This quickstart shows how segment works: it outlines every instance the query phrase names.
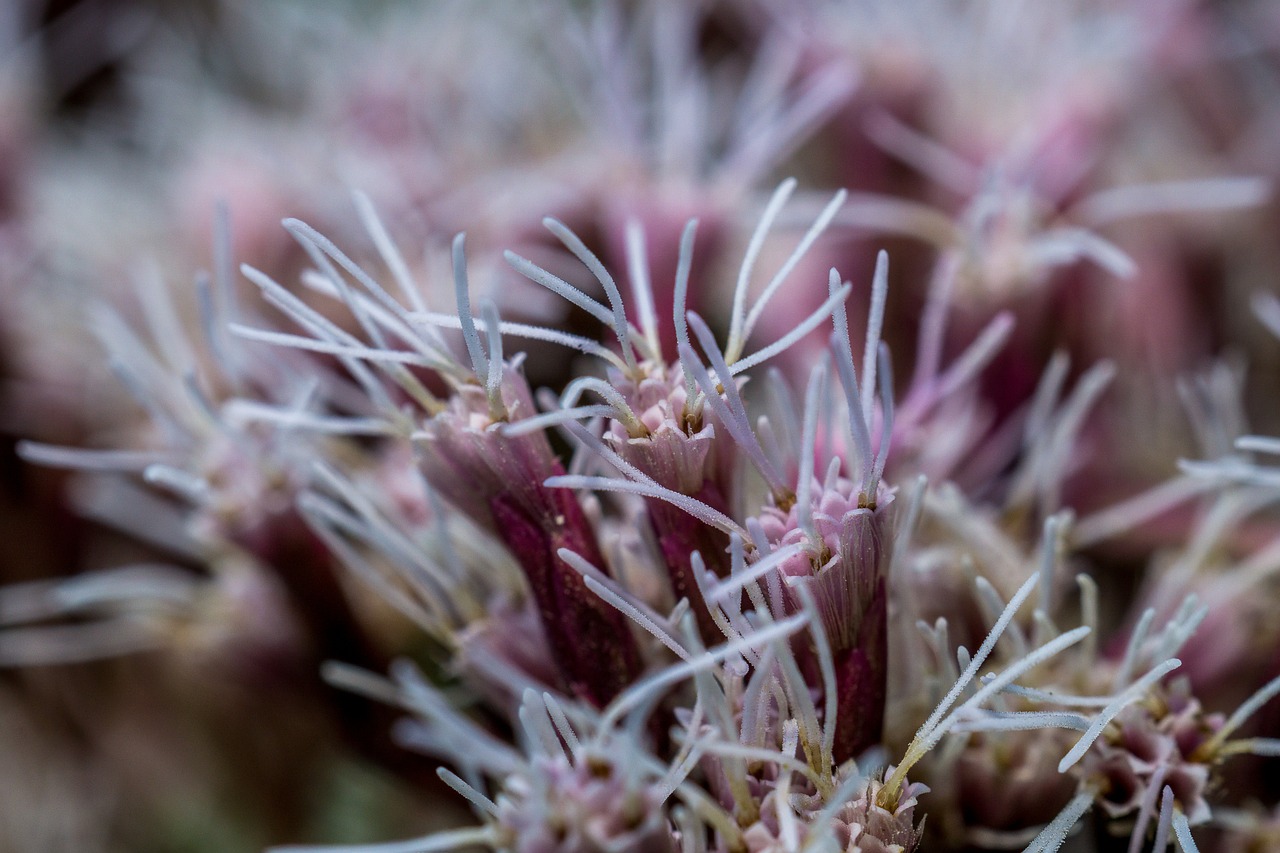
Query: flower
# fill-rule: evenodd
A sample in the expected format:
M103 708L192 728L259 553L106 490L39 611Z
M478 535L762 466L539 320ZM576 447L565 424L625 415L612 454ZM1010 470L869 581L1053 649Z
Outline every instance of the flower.
M128 301L112 295L113 271L136 253L119 201L161 218L142 192L112 192L111 227L94 225L89 203L32 216L0 196L5 283L58 275L68 244L106 285L89 318L111 368L141 407L72 405L56 383L102 385L53 344L66 312L27 286L4 323L18 381L9 410L67 415L19 448L24 461L72 470L79 508L154 548L102 571L0 587L0 665L63 663L158 651L213 680L250 685L254 696L333 711L364 751L392 768L414 750L444 761L438 777L474 811L473 824L390 845L387 850L911 852L927 849L1103 849L1123 835L1130 852L1267 838L1266 771L1239 756L1275 757L1275 657L1255 633L1274 606L1276 441L1244 434L1244 411L1269 421L1236 359L1166 390L1160 373L1198 363L1231 329L1216 285L1256 276L1247 234L1218 234L1201 214L1258 204L1266 189L1257 179L1205 178L1262 158L1237 109L1271 72L1263 35L1219 32L1227 12L1187 7L1157 23L1142 3L1015 8L974 0L930 10L920 3L602 2L588 8L447 4L373 14L356 44L323 12L296 63L242 64L232 88L256 92L252 114L192 78L186 56L165 66L189 98L148 102L143 77L113 68L139 105L120 118L138 152L172 154L145 167L170 192L179 233L204 220L210 193L230 192L248 265L235 278L226 213L215 213L214 275L197 280L191 313L153 274ZM16 136L38 165L32 189L68 170L36 122ZM289 10L244 20L216 5L220 31L269 40ZM267 125L254 117L285 91L292 119ZM179 113L201 141L165 141ZM1205 461L1171 464L1188 437ZM1261 297L1256 313L1280 329L1280 308ZM859 232L904 236L879 252ZM758 181L786 170L795 178L760 194ZM285 201L317 227L270 212ZM336 696L311 686L321 662ZM202 44L200 67L228 64ZM178 239L163 262L188 266ZM393 728L367 715L405 713ZM148 61L169 54L146 36ZM354 181L355 217L340 213Z

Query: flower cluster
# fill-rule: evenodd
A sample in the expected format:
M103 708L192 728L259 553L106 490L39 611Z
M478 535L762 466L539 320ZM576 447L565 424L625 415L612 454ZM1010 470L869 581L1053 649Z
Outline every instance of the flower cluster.
M298 109L340 143L336 159L308 132L281 140L299 162L362 185L350 205L254 158L199 151L184 186L218 185L211 272L180 293L146 270L129 298L101 291L86 318L131 409L95 398L73 403L36 379L67 372L45 335L0 326L19 358L11 394L31 416L16 451L28 469L68 469L75 513L133 537L143 556L65 578L55 572L0 587L0 666L16 671L156 654L189 674L321 716L368 760L397 770L430 805L453 799L473 815L411 840L350 850L551 853L912 853L933 850L1265 849L1276 837L1271 762L1280 752L1273 622L1279 574L1277 439L1247 434L1252 390L1234 358L1203 361L1238 326L1198 324L1196 301L1247 263L1216 223L1260 217L1267 186L1254 159L1217 157L1194 135L1159 130L1203 120L1194 82L1231 80L1206 38L1235 29L1189 2L1162 20L1141 1L1002 8L990 2L646 2L510 10L499 4L391 14L345 76L326 68ZM44 236L0 200L0 284L38 330L66 320L32 310ZM1280 301L1254 296L1255 317L1280 336ZM1262 36L1233 60L1256 70L1271 59ZM424 58L408 34L453 33ZM411 93L421 75L441 78L420 109ZM517 79L527 91L517 109L495 108ZM302 218L263 224L280 197ZM306 835L295 823L265 840L294 845ZM444 763L426 780L412 752ZM761 193L766 176L792 168L792 177ZM1276 348L1241 333L1252 356ZM1175 387L1164 374L1194 367Z

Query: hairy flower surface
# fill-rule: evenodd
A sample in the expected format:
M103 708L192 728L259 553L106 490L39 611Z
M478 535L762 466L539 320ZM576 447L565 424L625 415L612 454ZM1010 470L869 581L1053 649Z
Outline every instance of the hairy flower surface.
M1249 433L1276 429L1274 345L1253 332L1280 329L1280 301L1259 293L1250 314L1234 307L1280 263L1263 175L1273 175L1277 17L1257 3L947 0L569 0L524 6L500 0L324 7L286 0L252 15L224 0L189 10L122 0L106 15L94 4L19 4L0 18L0 255L0 428L21 433L0 489L0 664L26 719L66 719L91 766L159 744L261 812L245 844L374 835L339 806L362 810L346 762L376 762L438 820L384 826L382 853L482 849L522 853L856 853L1259 850L1272 843L1280 730L1274 612L1280 604L1279 440ZM135 808L130 787L113 821L65 821L69 839L102 822L121 849L172 849L235 821ZM173 704L116 698L116 673L139 663ZM117 744L105 722L135 714L191 733L180 750L138 724ZM169 802L185 800L178 778L129 770ZM55 820L13 834L0 796L0 834L41 844ZM172 290L199 263L212 224L212 274ZM66 332L90 282L86 337Z

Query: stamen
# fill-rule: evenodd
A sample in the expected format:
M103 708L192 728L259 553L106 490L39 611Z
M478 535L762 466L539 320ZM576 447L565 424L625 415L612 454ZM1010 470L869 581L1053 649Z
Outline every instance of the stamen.
M1098 592L1098 585L1092 578L1085 574L1079 574L1075 579L1080 592L1081 623L1090 628L1091 632L1082 649L1085 661L1090 662L1096 659L1097 632L1099 621Z
M868 423L860 403L861 398L852 352L846 311L843 302L838 304L833 316L834 331L831 338L831 345L835 349L837 371L846 401L847 419L853 450L857 453L858 466L855 477L865 484L873 466ZM833 268L829 274L829 290L834 291L839 281L838 272Z
M1180 471L1189 476L1210 479L1219 484L1224 482L1249 484L1271 489L1280 488L1280 471L1272 467L1262 466L1233 458L1229 458L1212 462L1204 462L1182 459L1177 462Z
M465 345L476 377L486 377L489 372L489 366L476 329L470 306L465 254L465 233L460 233L454 237L452 245L452 255L457 313L463 335Z
M265 422L288 428L302 428L310 431L327 434L359 436L380 435L395 435L399 433L393 425L379 418L365 418L328 416L288 409L283 409L251 400L236 399L228 402L224 408L225 416L230 423L241 425L251 422Z
M607 603L629 618L683 660L688 661L692 659L690 653L659 625L657 614L645 611L649 609L642 602L627 594L615 583L606 578L600 570L575 552L561 548L557 553L570 567L582 574L587 588Z
M616 697L607 709L599 725L602 730L608 730L629 710L647 697L687 678L695 673L717 665L725 659L740 653L743 649L763 647L778 639L788 636L806 626L809 614L799 614L793 617L760 627L751 635L716 647L687 662L681 662L637 681Z
M485 384L491 419L495 421L507 420L509 416L501 394L501 387L504 367L502 339L496 305L491 300L485 299L481 305L481 313L485 322L488 345L488 374Z
M988 681L949 716L941 721L925 742L926 751L936 745L943 735L964 717L964 712L975 709L987 699L1001 692L1018 678L1084 638L1089 632L1087 628L1080 627L1062 635L1033 650Z
M152 464L176 462L169 454L155 451L99 450L57 446L23 439L16 444L16 454L25 461L42 466L86 471L123 472L141 472Z
M1052 512L1057 508L1062 485L1072 458L1070 451L1089 411L1117 373L1113 363L1104 361L1095 365L1086 372L1071 395L1061 408L1056 417L1056 423L1033 456L1035 463L1030 469L1034 474L1020 484L1020 497L1026 500L1028 491L1035 487L1043 510Z
M1129 532L1144 523L1199 495L1216 488L1217 484L1207 478L1178 477L1138 495L1084 517L1072 526L1071 542L1074 547L1083 549L1109 538Z
M770 420L767 415L761 415L756 422L756 432L766 456L775 467L780 470L785 466L789 455L783 451L781 444Z
M948 368L938 377L936 389L926 397L921 411L912 411L913 418L917 418L938 402L948 398L963 386L976 379L1008 340L1015 324L1012 313L1005 311L1000 313L989 322L978 336Z
M718 727L720 736L707 745L711 749L719 741L730 745L739 741L734 713L722 683L710 669L704 669L694 673L694 688L699 701L708 711L709 719ZM731 753L723 753L725 776L740 820L752 821L758 814L758 806L747 783L746 760ZM686 632L691 650L700 656L704 652L699 636L691 619L686 622Z
M747 684L741 700L742 711L740 739L743 744L760 746L764 744L769 734L768 725L768 717L771 698L765 687L774 680L764 674L772 670L774 661L772 650L766 649L760 658L756 667L756 674Z
M123 617L80 624L0 629L0 667L23 667L70 664L116 658L131 654L165 648L171 644L171 639Z
M504 252L504 258L519 273L534 282L542 286L587 312L604 325L616 330L613 315L610 309L577 288L534 263L509 250Z
M1243 436L1235 440L1236 449L1247 452L1259 452L1271 455L1280 455L1280 437L1252 436Z
M1036 837L1023 853L1054 853L1062 846L1071 830L1080 818L1084 816L1092 807L1095 795L1091 790L1086 790L1073 798L1067 805Z
M1148 607L1142 613L1130 637L1123 660L1113 679L1113 689L1117 690L1128 683L1129 678L1137 662L1142 645L1145 641L1150 627L1156 615L1155 609Z
M921 738L927 735L940 721L968 684L972 682L1009 624L1036 585L1038 578L1034 576L1026 581L1013 596L972 659L970 664L919 730L916 737Z
M1089 729L1063 758L1058 766L1059 773L1064 773L1081 759L1109 722L1127 706L1140 698L1140 695L1170 672L1182 665L1178 659L1169 659L1158 665L1123 691L1094 719Z
M984 617L990 619L996 619L1006 606L998 591L986 577L978 575L973 581ZM1027 651L1027 641L1024 632L1019 624L1013 622L1007 627L1004 638L1012 648L1012 656L1016 658L1024 656ZM1033 575L1037 580L1039 575Z
M407 322L409 312L383 288L378 282L337 247L333 242L310 226L296 219L286 219L285 226L291 233L308 241L339 265L358 282L384 307L402 320ZM389 264L402 289L409 294L412 302L416 292L403 261L395 251L394 247L390 247L391 254L398 260L399 272L395 262ZM389 247L390 241L369 204L368 211L376 230L380 230ZM341 288L346 288L332 267L328 267L329 279ZM377 245L377 237L371 229L370 233ZM356 199L358 209L361 196L357 195ZM382 252L385 259L388 254Z
M504 335L521 338L549 342L585 353L601 359L623 371L627 368L619 356L593 340L580 336L545 327L506 321L499 323L499 331ZM461 329L465 326L459 316L428 312L410 316L415 323L425 323L444 328ZM485 326L482 318L479 323L471 322L480 327Z
M882 805L894 802L909 770L960 720L967 709L977 708L986 699L997 694L1025 673L1078 642L1091 632L1087 627L1081 627L1060 636L1037 648L999 673L948 716L942 716L972 681L977 670L990 652L1022 602L1034 587L1038 579L1034 575L1018 591L966 670L943 701L917 733L896 769L879 796Z
M739 331L739 337L735 340L731 334L726 360L732 362L738 359L757 322L763 314L769 302L810 248L827 227L839 209L844 203L847 194L843 189L838 191L803 237L795 249L759 296Z
M1223 757L1236 754L1248 754L1266 757L1280 757L1280 739L1270 738L1252 738L1230 741L1226 742L1215 754L1219 757Z
M799 831L795 814L790 803L790 793L792 773L785 760L780 763L781 772L777 781L777 796L773 799L779 828L779 836L784 850L797 850L799 846ZM780 753L774 753L778 758L789 759L795 755L799 737L796 720L786 720L783 724L783 735Z
M1076 206L1077 215L1095 227L1122 219L1168 212L1191 212L1224 210L1256 206L1265 203L1271 193L1270 182L1261 178L1219 178L1207 180L1173 181L1107 189L1090 195Z
M879 484L884 472L893 437L892 433L894 417L893 378L892 364L887 345L882 344L879 349L880 375L880 386L882 417L880 440L875 464L870 476L864 483L864 491L870 504L874 505ZM868 389L864 385L863 394Z
M945 338L952 293L961 263L961 254L953 250L943 253L936 263L930 282L920 323L919 340L915 373L911 383L912 387L922 387L935 379L939 370Z
M225 339L226 319L218 312L217 301L208 275L200 272L195 279L197 306L201 333L214 363L224 377L234 383L238 375L237 366Z
M234 262L233 236L229 205L224 199L216 202L213 229L214 244L213 251L214 283L220 308L217 314L223 318L232 319L238 316L236 290L233 278Z
M362 293L348 291L352 299L359 302L369 319L387 331L400 342L409 346L426 364L446 375L465 381L472 375L456 361L446 346L429 343L416 329L407 324ZM305 270L300 277L302 283L310 292L345 302L341 293L334 287L329 279L312 270ZM336 334L321 328L324 323L307 323L295 317L293 319L313 334L330 341L342 340L363 348L369 345L329 324ZM408 393L416 397L431 396L408 372L399 367L387 368L384 364L383 369ZM384 337L379 334L381 342L374 345L393 352ZM267 302L285 310L275 298L264 294Z
M1034 630L1033 633L1033 643L1039 645L1059 635L1060 631L1047 614L1042 610L1038 608L1033 613Z
M346 280L333 265L330 258L346 260L345 266L354 277L366 279L375 291L381 292L381 288L366 274L351 262L329 241L309 226L297 219L284 219L283 225L301 246L312 261L319 269L323 277L331 283L360 326L378 347L387 348L382 331L370 316L365 302L358 298ZM385 297L403 312L403 309L389 297Z
M98 305L93 312L92 330L108 356L109 364L136 399L152 414L158 424L168 421L180 432L184 429L177 419L183 410L183 401L171 371L160 363L129 326L115 311L104 305Z
M630 337L630 330L620 293L611 275L599 260L572 231L555 219L548 217L543 220L543 224L582 262L599 282L604 289L612 311L612 326L618 339L624 358L631 369L632 375L636 375L635 352Z
M1174 795L1171 787L1166 785L1163 789L1157 827L1152 853L1165 853L1169 843L1174 811Z
M732 304L730 332L726 350L731 353L738 352L745 343L743 329L746 318L745 304L751 276L755 264L774 221L797 186L797 180L790 178L780 184L770 198L750 239L740 267ZM678 329L684 312L680 312L677 322Z
M1203 748L1209 754L1224 742L1226 738L1237 730L1255 713L1274 697L1280 694L1280 675L1270 681L1247 699L1232 713L1218 730L1206 743Z
M654 482L623 480L614 478L577 475L559 475L546 479L543 484L549 488L565 488L582 490L608 491L640 495L663 500L674 505L707 524L727 533L744 532L733 520L700 501L661 486Z
M1194 633L1209 613L1209 606L1202 605L1196 608L1198 601L1195 595L1189 595L1187 601L1190 612L1183 617L1171 621L1167 624L1155 649L1152 660L1163 660L1171 657L1178 652Z
M681 360L687 370L691 370L705 393L708 402L747 456L753 462L769 484L775 496L791 493L776 470L769 461L752 430L745 407L725 360L705 322L695 312L689 312L688 316L691 327L721 381L715 382L701 362L692 352L681 346Z
M943 249L961 245L966 238L952 218L937 209L921 203L876 193L852 193L849 198L849 203L837 220L840 225L851 228L871 229L879 232L902 235L919 239L930 245Z
M1089 718L1082 714L1067 712L1003 712L987 711L978 716L960 719L951 730L957 732L1020 731L1048 728L1061 728L1086 732L1089 726Z
M450 706L438 688L428 682L412 663L401 659L392 662L390 671L400 690L398 704L419 715L437 730L443 743L450 746L445 753L455 759L455 764L480 769L490 776L505 776L515 772L524 762L523 757L510 745Z
M1061 705L1081 707L1104 707L1112 701L1112 696L1082 696L1032 688L1016 685L1008 685L1003 692L1015 695L1034 701Z
M537 690L530 688L524 692L518 712L518 717L530 748L539 751L545 756L569 758L549 716Z
M932 626L923 620L917 620L916 625L943 671L939 674L946 677L953 682L964 668L955 669L952 660L948 635L948 624L946 618L940 616Z
M813 639L822 679L824 694L824 714L822 724L822 735L821 758L817 768L820 779L818 785L820 793L829 794L832 782L831 778L838 713L838 686L831 646L826 630L817 616L818 608L809 589L800 584L799 591L804 610L814 615L809 626L810 635Z
M241 265L241 273L262 290L265 299L318 338L363 348L363 343L331 322L282 286L263 273L247 265ZM339 356L343 364L379 409L389 412L398 410L386 391L363 364L349 357Z
M162 463L154 463L144 468L143 477L146 482L166 489L195 504L203 504L209 497L212 491L211 485L202 477L174 466Z
M137 282L145 320L152 337L168 365L181 375L195 370L196 356L190 345L189 337L177 315L168 289L165 285L158 269L152 264L139 274Z
M660 804L665 803L675 791L690 775L705 753L706 745L713 741L701 738L690 738L671 763L670 768L663 778L655 786L657 800ZM697 722L700 718L700 705L695 705L693 721ZM685 850L689 849L690 839L685 839Z
M708 591L706 599L708 603L718 604L729 600L740 593L749 584L754 583L788 560L806 550L806 543L798 543L782 547L760 558L748 568L733 573Z
M637 437L649 433L647 429L619 391L611 384L597 377L581 377L570 382L565 388L561 397L561 405L570 406L576 403L584 391L591 390L597 393L613 408L616 418L625 425L630 435Z
M880 343L887 298L888 268L888 253L882 249L878 253L873 278L871 300L869 309L864 348L863 369L861 380L861 405L865 419L870 424L872 416L872 408L876 387L877 354Z
M1024 448L1031 448L1037 439L1048 429L1053 412L1059 401L1062 389L1067 377L1070 366L1070 356L1062 350L1056 350L1039 381L1027 416L1024 431Z
M1262 292L1256 292L1251 299L1251 306L1256 316L1275 336L1280 337L1280 298L1273 294Z
M1178 846L1183 853L1199 853L1198 848L1191 834L1188 820L1185 814L1175 808L1175 812L1172 823Z
M730 373L736 375L761 364L784 352L822 324L832 313L836 305L843 303L852 292L852 285L845 285L831 294L825 302L785 335L773 343L762 348L751 355L731 364Z
M473 805L477 811L490 817L496 817L498 813L496 804L474 787L445 767L439 767L436 772L438 777L449 787Z
M463 621L451 599L451 584L439 582L431 572L424 572L415 578L421 585L421 603L407 596L398 585L388 581L378 569L346 541L343 534L370 542L380 542L379 538L369 532L332 502L314 493L304 493L298 497L298 509L313 531L352 573L381 595L397 610L433 637L448 636L448 630Z
M1041 554L1039 573L1041 579L1039 608L1046 615L1052 611L1052 597L1054 586L1053 582L1057 560L1060 532L1065 522L1065 514L1059 513L1046 520L1042 537Z
M932 180L961 195L971 195L980 184L981 170L963 157L936 141L899 120L886 110L880 109L873 112L865 123L865 130L869 139L883 150Z
M1115 244L1086 229L1065 227L1047 230L1030 241L1027 250L1031 267L1048 268L1073 264L1080 258L1086 258L1117 277L1124 279L1132 278L1137 272L1137 264L1132 258Z
M674 327L677 346L692 351L692 346L688 331L687 312L687 292L692 265L693 245L698 223L698 219L691 219L686 225L681 236L673 300ZM686 394L686 407L692 406L697 394L694 380L686 368L684 375Z
M776 764L780 769L803 776L815 785L820 782L820 775L814 768L795 757L794 748L789 753L784 745L782 750L767 747L763 748L749 746L738 743L711 740L706 743L705 751L713 755L739 758L749 761ZM787 720L783 725L792 725L798 736L798 728L793 720Z
M560 701L550 693L544 691L541 695L542 701L552 722L555 726L557 732L569 749L571 755L576 756L581 748L581 744Z
M809 765L820 765L822 760L821 748L823 732L817 717L817 710L812 693L800 670L790 646L776 639L770 644L783 675L781 680L792 716L798 727ZM772 623L772 617L767 610L756 610L766 626ZM819 617L814 611L805 611L809 622Z
M754 122L730 137L740 143L731 154L727 154L722 173L732 175L729 181L742 186L753 186L761 176L795 149L857 86L856 76L836 61L826 67L808 74L809 85L795 97L780 97L773 103L782 107L765 119Z
M355 191L353 195L357 213L366 231L370 236L378 252L414 311L424 312L428 309L404 259L394 244L368 196L363 192Z
M320 674L323 681L330 686L392 706L401 706L402 698L395 684L384 677L367 671L353 665L335 661L328 661L321 664Z
M428 360L419 353L401 350L377 349L359 345L348 345L232 323L227 327L235 336L252 341L301 350L378 362L409 364L425 367L437 367L441 363Z
M821 397L826 385L826 366L824 357L812 369L806 393L803 436L796 493L796 509L798 526L804 533L812 554L821 554L825 544L814 523L812 497L811 497L816 451L815 447Z
M105 607L140 605L150 611L186 610L197 600L204 581L185 571L169 565L144 563L88 572L67 578L11 583L0 587L0 626L27 624Z
M585 418L603 417L620 419L621 413L611 405L596 404L555 410L501 425L500 430L501 434L508 437L518 437L542 432L551 427L561 426L573 422L578 422Z
M626 227L626 238L628 265L632 294L637 304L637 313L647 346L647 356L656 361L661 361L661 348L644 231L640 223L635 220L629 220Z

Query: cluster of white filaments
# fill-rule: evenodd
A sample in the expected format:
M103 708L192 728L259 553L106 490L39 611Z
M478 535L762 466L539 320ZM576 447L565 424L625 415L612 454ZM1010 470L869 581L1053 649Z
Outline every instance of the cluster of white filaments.
M225 440L239 449L265 423L274 466L295 434L311 436L277 477L265 463L245 487L233 473L183 467L168 453L26 447L30 459L84 469L132 470L202 506L221 488L233 491L236 506L267 501L253 490L275 481L314 535L385 600L456 654L457 671L495 705L511 709L518 747L486 730L408 663L396 663L390 681L337 663L326 670L329 681L401 707L413 716L396 731L403 744L447 760L439 776L473 806L481 825L359 851L446 851L484 844L496 850L727 853L915 851L935 779L985 771L988 745L1013 737L1056 759L1066 802L1049 822L1019 829L1026 853L1055 851L1094 806L1135 821L1130 850L1140 851L1153 827L1157 851L1173 836L1183 852L1196 849L1188 827L1209 818L1202 792L1213 763L1233 753L1280 753L1275 741L1228 738L1280 688L1274 680L1225 721L1212 721L1165 680L1208 610L1191 598L1155 632L1156 608L1142 613L1119 663L1097 653L1097 587L1079 575L1081 626L1060 629L1064 553L1199 493L1183 481L1077 522L1062 506L1061 490L1085 416L1115 371L1105 362L1084 373L1068 395L1066 357L1055 358L1017 423L976 470L1000 471L1006 516L1043 530L1033 555L951 488L927 489L927 476L947 477L985 432L971 385L1009 336L1011 317L998 314L946 369L941 365L947 308L964 258L945 253L925 310L914 377L897 405L888 348L881 341L888 287L887 255L878 255L859 367L844 306L854 288L830 269L826 300L785 335L747 355L747 345L771 302L827 227L843 215L845 193L832 197L748 306L758 260L796 184L787 180L769 199L744 253L723 348L704 319L686 308L697 221L684 228L674 286L675 360L664 354L642 229L627 229L631 307L609 271L577 235L552 218L544 225L590 273L605 301L511 252L510 267L604 324L612 343L501 318L490 300L473 316L462 235L452 243L456 315L432 310L366 198L356 197L363 224L402 295L398 299L325 237L295 219L285 222L316 268L302 277L311 294L345 304L356 332L250 266L243 274L305 334L231 322L236 338L337 359L351 378L304 384L282 402L245 399L247 361L227 356L228 286L208 316L209 343L236 394L215 408L186 369L180 390L204 420L176 440L200 460ZM0 598L0 625L148 601L187 601L187 587L131 568L104 579ZM929 603L913 578L949 561L965 566L964 598L974 604L986 635L974 651L951 643L947 616L925 621L905 678L888 676L889 613L920 616ZM830 321L830 348L810 373L800 419L778 371L764 381L774 407L753 422L744 374L779 355ZM531 392L508 340L550 341L597 359L606 374L576 377L560 392ZM384 455L391 467L376 476L313 460L316 443L372 436L414 451ZM130 387L165 388L163 373L119 322L104 320ZM595 544L609 522L647 517L624 569L619 550ZM922 695L934 700L908 743L895 745L880 732L885 713L916 714ZM194 362L177 344L163 301L154 302L151 325L175 367ZM159 423L173 423L174 393L147 396ZM579 451L564 464L545 434L558 429ZM596 659L603 625L621 649L616 660ZM940 451L933 440L959 412L961 424ZM565 670L564 647L586 649L578 670ZM621 680L591 683L597 663ZM1241 449L1275 451L1264 439L1245 439ZM1270 484L1271 472L1249 467L1250 482ZM1129 801L1116 800L1120 776L1133 788ZM464 359L444 331L460 330ZM953 550L929 545L940 528ZM1137 754L1158 740L1161 760ZM1204 736L1186 749L1187 729Z
M882 258L878 267L862 382L855 371L842 307L850 289L832 271L830 301L799 332L753 356L753 366L835 312L837 372L848 403L849 457L859 466L855 481L839 478L838 460L821 484L812 475L825 368L814 370L799 445L792 457L799 473L794 490L780 475L787 463L766 420L753 430L734 382L738 356L763 303L816 234L811 232L749 314L737 298L729 344L722 354L704 323L681 310L695 226L685 230L674 317L681 342L679 367L668 368L662 359L642 261L632 260L641 329L629 326L613 279L577 238L552 221L548 226L593 273L610 299L608 308L526 260L508 257L516 268L612 327L623 356L595 351L634 388L659 382L657 402L632 408L640 396L599 380L579 379L558 401L557 411L500 427L513 437L551 426L563 427L623 478L576 474L552 478L547 485L628 493L669 502L730 536L730 572L722 580L707 571L699 554L699 591L728 644L704 653L684 599L664 615L570 551L561 556L583 575L587 588L624 614L680 662L661 669L622 693L591 724L596 735L640 751L634 765L654 764L634 736L670 685L692 679L696 701L683 713L679 749L661 778L631 781L617 802L652 801L655 809L677 794L668 826L685 849L700 850L715 836L726 850L749 849L880 849L839 818L861 808L892 816L906 813L906 839L913 843L910 811L923 788L906 784L906 774L950 732L1019 731L1035 728L1066 728L1083 732L1059 769L1066 771L1085 754L1114 717L1178 664L1169 658L1132 683L1119 676L1116 695L1086 698L1085 710L994 711L983 706L1011 695L1047 702L1058 696L1017 682L1089 636L1090 626L1049 635L1032 648L1014 618L1034 589L1050 587L1059 523L1053 518L1045 534L1048 561L1001 610L990 634L973 656L959 649L963 671L897 763L880 778L833 762L837 692L829 639L818 603L801 587L799 616L780 615L782 566L809 551L806 561L831 549L813 509L815 485L824 493L846 491L852 511L874 510L893 429L888 364L877 342L887 277ZM786 503L802 536L793 543L773 542L758 523L744 525L634 466L579 420L605 418L619 425L615 447L673 427L688 440L688 425L705 423L707 409L762 477L774 502ZM546 784L569 778L590 753L554 699L526 691L521 718L527 726L546 715L540 734L528 736L533 764L552 755L564 773L543 774L534 786L523 773L493 772L501 791L491 802L470 785L464 792L490 820L483 829L423 839L413 849L447 849L480 841L499 847L518 842L502 835L520 807L535 809L522 823L578 832L573 814L547 814ZM998 345L999 323L956 373L938 379L936 369L915 385L937 399L962 385ZM820 709L785 636L808 629L824 680ZM1056 849L1097 793L1086 791L1044 829L1027 850ZM1081 391L1056 420L1064 425L1040 440L1069 442L1094 391ZM1012 628L1011 643L1023 651L999 672L977 679L998 641ZM509 331L490 315L481 323L459 321L481 377L479 328ZM1048 422L1062 380L1060 369L1048 378L1034 422ZM1187 841L1183 818L1166 798L1158 829ZM880 451L870 452L876 367L881 369ZM698 764L714 766L716 797L688 780ZM1025 475L1030 484L1060 482L1062 470ZM428 742L454 761L463 757L436 733ZM786 185L766 209L762 230L785 202ZM444 728L442 702L433 700L426 720ZM709 371L693 352L690 328L712 363ZM740 282L748 281L754 254L749 249ZM642 258L640 237L632 230L633 258ZM597 394L602 404L581 405L586 392ZM625 831L649 824L633 817ZM907 518L919 517L919 506L910 506ZM684 380L673 388L666 376Z

